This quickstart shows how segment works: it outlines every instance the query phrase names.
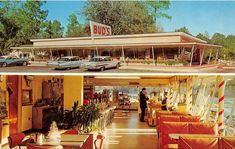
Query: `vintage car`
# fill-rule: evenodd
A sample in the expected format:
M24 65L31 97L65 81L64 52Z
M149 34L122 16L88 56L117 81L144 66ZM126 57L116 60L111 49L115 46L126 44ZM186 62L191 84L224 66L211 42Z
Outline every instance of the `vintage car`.
M88 62L83 64L83 68L87 69L88 70L97 70L104 71L105 69L114 68L119 68L120 66L120 61L113 61L111 57L109 56L99 56L95 57L91 58L92 59Z
M65 56L67 57L63 57L55 61L48 61L47 64L48 66L53 68L54 69L67 69L78 68L80 67L82 62L80 58L77 56Z
M0 56L0 65L1 67L14 66L27 66L29 64L29 60L28 59L20 58L19 58L15 56Z

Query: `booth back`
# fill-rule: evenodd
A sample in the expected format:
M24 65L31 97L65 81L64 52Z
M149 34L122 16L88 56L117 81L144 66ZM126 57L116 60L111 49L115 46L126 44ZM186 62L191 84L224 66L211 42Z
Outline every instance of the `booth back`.
M159 114L156 119L156 128L158 132L159 130L159 126L163 121L174 122L200 122L200 117L196 116L192 116L179 114L178 115L164 114Z
M172 142L171 138L169 136L170 133L185 134L187 134L189 131L189 124L185 122L186 123L182 122L162 122L162 124L160 126L160 133L159 140L160 148L163 149L165 145L173 143L174 143L176 142Z
M219 138L214 136L207 137L199 136L201 135L197 136L192 136L188 135L190 136L182 136L179 138L178 145L178 149L219 149Z
M221 140L221 147L219 148L224 149L235 149L235 137L223 137Z
M158 122L159 120L159 125L156 127L158 132L160 133L161 130L158 128L160 128L160 124L163 122L180 122L180 116L176 115L160 115L159 118Z
M183 122L199 122L200 121L200 117L198 116L193 116L183 115L180 117L180 121Z
M217 135L217 133L216 129L215 129L217 125L215 124L208 124L197 122L171 122L163 121L162 123L161 121L159 132L160 132L159 135L160 148L164 148L165 145L175 143L169 136L169 134L174 134L172 133L179 134L204 134L213 135Z
M190 133L193 134L212 134L217 135L218 133L217 129L217 125L215 124L198 123L197 123L191 123L190 129Z

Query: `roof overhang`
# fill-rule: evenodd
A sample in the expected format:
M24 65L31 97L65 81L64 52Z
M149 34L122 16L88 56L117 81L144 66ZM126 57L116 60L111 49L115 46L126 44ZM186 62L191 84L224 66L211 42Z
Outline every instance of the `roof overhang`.
M125 38L135 38L154 37L160 37L181 36L192 40L196 42L207 43L207 42L191 35L187 34L183 32L165 32L163 33L157 33L143 34L139 34L123 35L116 35L106 36L102 36L92 37L95 39L108 39ZM76 40L91 40L93 39L89 36L90 37L78 37L62 38L45 39L32 39L29 41L33 42L37 42L54 41L59 41Z
M222 48L222 46L221 45L217 45L205 43L191 42L183 43L185 42L169 43L156 43L152 42L154 43L142 44L143 43L135 44L124 44L126 45L120 44L105 44L99 45L101 44L81 45L61 45L41 46L27 46L15 47L11 47L11 49L32 49L68 49L72 48L83 49L102 48L134 48L132 47L139 48L144 48L149 47L149 48L153 47L155 48L160 47L158 48L169 47L184 47L201 46L207 48Z

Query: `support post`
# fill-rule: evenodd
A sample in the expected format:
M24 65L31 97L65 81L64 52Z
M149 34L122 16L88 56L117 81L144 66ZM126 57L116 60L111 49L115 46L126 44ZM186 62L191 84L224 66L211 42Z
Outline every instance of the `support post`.
M83 51L83 59L85 58L84 54L85 56L84 52L84 48Z
M96 46L96 55L99 56L98 48Z
M125 56L124 47L122 45L122 55L124 63L126 63Z
M50 47L50 59L53 60L52 53L52 49Z
M35 52L33 47L32 49L31 53L32 51L32 56L35 57Z
M186 101L186 109L187 113L191 114L192 112L192 94L193 90L192 92L193 88L193 77L189 77L187 80L187 93L186 98L187 96Z
M70 55L73 56L73 52L71 47L70 50Z
M136 57L135 50L133 50L134 60Z
M215 60L217 64L218 62L218 57L219 49L217 49Z
M185 47L184 46L181 53L181 57L182 59L184 52L185 54Z
M211 50L208 61L208 64L210 64L211 57L212 53L212 50Z
M165 57L164 48L162 48L163 56L164 59Z
M152 54L153 60L153 64L156 65L155 61L154 48L152 45Z
M180 57L181 49L182 48L178 47L178 59Z
M200 61L200 67L202 65L204 54L205 48L204 46L202 53L203 54L199 53L201 54Z
M218 96L218 122L217 120L218 124L218 130L220 135L223 135L224 134L223 119L224 112L224 108L225 90L226 80L225 82L224 76L218 76L217 79Z
M194 49L194 44L191 50L191 54L190 67L192 66L193 57Z

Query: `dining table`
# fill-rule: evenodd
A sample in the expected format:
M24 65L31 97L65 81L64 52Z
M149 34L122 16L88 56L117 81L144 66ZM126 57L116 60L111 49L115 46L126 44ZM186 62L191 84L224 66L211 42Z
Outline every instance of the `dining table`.
M46 149L55 149L72 148L81 148L84 143L85 143L89 136L90 135L84 134L80 134L76 135L72 134L73 135L67 134L62 134L60 140L58 141L52 141L49 139L45 139L43 142L39 143L29 143L29 148L33 146L33 147L37 148Z

